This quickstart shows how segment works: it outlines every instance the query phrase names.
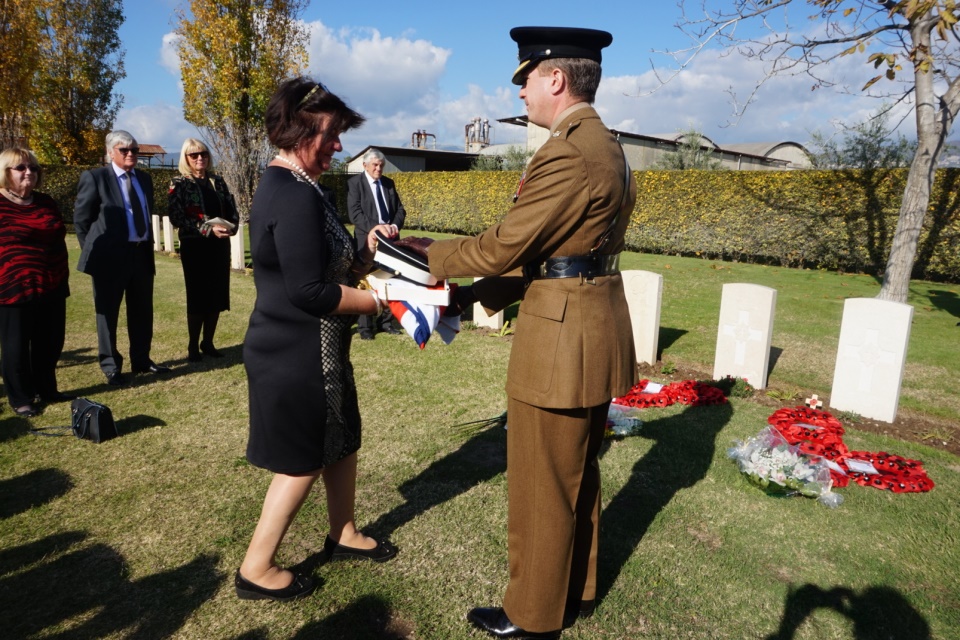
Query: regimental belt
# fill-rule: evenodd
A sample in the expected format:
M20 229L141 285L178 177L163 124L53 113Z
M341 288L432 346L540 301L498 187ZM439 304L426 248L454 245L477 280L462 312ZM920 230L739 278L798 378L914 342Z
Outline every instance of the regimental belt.
M601 276L612 275L619 272L619 265L620 253L611 255L596 255L561 257L553 257L541 262L529 263L523 267L524 278L528 281L539 279L569 278L578 277L587 280Z

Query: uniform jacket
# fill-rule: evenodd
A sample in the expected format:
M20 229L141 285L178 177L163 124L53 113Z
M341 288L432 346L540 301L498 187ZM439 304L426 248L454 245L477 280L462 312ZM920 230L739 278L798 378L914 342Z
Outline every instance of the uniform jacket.
M379 223L379 216L375 196L365 172L350 177L348 181L347 202L348 216L351 223L355 226L354 233L358 249L362 250L370 230ZM402 229L406 213L396 190L394 180L383 176L380 179L384 198L391 213L391 218L388 222Z
M430 270L436 277L485 276L473 288L484 307L497 310L521 299L505 389L511 398L543 408L593 407L625 394L636 381L636 363L630 319L620 274L595 278L593 283L574 278L533 280L525 290L522 278L511 274L524 265L551 257L587 255L620 211L620 216L601 254L614 254L623 250L623 240L636 197L636 184L625 164L622 149L593 108L586 106L569 113L531 159L515 203L502 222L475 237L434 242L429 249Z
M195 178L187 176L177 176L171 181L168 191L168 215L173 226L178 228L180 237L198 238L204 235L200 229L206 220L215 217L220 217L235 224L239 224L239 218L234 199L222 177L208 172L207 175L221 201L221 211L211 215L205 210L202 192ZM233 236L237 230L236 226L231 232Z
M79 180L74 213L74 226L81 249L78 270L93 275L109 275L111 269L117 266L114 258L127 255L125 249L129 239L128 223L122 194L113 168L109 165L82 173ZM154 213L154 194L151 176L146 172L134 169L137 180L144 194L149 215ZM147 224L148 242L153 242L152 224Z

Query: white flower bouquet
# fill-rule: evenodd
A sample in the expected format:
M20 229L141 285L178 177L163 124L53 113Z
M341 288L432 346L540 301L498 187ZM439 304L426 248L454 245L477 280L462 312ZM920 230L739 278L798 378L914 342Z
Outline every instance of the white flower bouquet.
M752 482L771 495L801 495L814 498L830 507L837 507L842 501L842 496L832 492L832 482L827 462L821 458L809 456L799 453L799 446L791 445L773 426L769 426L744 442L738 442L728 450L728 455L738 463L741 472Z

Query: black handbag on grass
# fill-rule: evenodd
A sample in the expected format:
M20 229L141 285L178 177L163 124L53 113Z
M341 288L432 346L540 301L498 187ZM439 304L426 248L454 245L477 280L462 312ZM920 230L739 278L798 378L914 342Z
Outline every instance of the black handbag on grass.
M75 436L81 439L85 439L100 443L118 437L118 431L110 409L104 405L85 398L77 398L72 401L71 407L72 415L72 429Z

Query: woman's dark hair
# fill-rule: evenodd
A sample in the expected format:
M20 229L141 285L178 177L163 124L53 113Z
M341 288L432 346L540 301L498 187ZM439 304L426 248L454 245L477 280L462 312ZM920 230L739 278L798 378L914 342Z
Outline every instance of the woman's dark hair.
M336 95L331 92L322 84L308 77L297 77L285 81L279 86L269 102L265 117L265 124L269 140L277 149L286 150L293 149L300 141L314 137L320 132L321 114L331 117L329 125L335 131L342 132L358 127L364 123L365 118L350 108Z

